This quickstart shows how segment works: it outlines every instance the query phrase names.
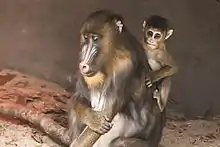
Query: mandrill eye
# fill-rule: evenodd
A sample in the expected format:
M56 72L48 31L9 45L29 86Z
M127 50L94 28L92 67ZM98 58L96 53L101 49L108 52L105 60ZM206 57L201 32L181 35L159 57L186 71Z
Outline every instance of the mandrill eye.
M88 39L88 35L83 35L84 39L87 40Z
M153 36L153 32L151 31L147 31L147 35L148 37L152 37Z
M156 39L160 39L161 38L161 34L157 33L156 33L154 37Z
M98 36L97 35L93 35L92 38L93 41L97 41L98 40Z

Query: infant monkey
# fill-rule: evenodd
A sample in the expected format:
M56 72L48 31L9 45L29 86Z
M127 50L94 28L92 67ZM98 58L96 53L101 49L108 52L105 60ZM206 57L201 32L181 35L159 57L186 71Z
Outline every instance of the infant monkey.
M148 58L148 62L152 70L152 71L147 78L146 76L146 80L145 82L147 87L151 87L155 82L154 98L157 99L157 103L159 108L161 112L163 111L167 103L171 87L171 81L170 76L171 76L177 73L178 69L178 67L175 62L171 55L170 55L166 49L165 41L173 34L173 29L169 28L168 20L165 18L157 15L153 15L146 19L144 20L142 28L144 33L143 39L142 42L146 54Z

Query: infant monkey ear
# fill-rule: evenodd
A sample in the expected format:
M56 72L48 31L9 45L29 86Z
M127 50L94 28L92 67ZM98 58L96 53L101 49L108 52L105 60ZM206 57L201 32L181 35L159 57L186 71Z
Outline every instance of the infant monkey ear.
M174 31L173 29L169 29L166 34L165 40L166 40L171 37Z

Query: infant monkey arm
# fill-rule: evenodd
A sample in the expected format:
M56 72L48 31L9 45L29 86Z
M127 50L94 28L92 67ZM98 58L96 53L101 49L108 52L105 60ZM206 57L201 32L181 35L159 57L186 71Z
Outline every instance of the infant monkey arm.
M162 68L156 71L150 73L150 75L153 83L154 82L158 81L166 77L172 76L173 75L177 73L179 69L178 65L176 63L170 55L165 51L161 52L157 55L157 61L161 64L163 65Z

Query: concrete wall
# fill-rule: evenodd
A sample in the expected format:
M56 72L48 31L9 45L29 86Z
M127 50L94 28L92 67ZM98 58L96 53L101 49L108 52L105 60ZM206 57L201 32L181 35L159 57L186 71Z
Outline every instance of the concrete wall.
M168 43L168 48L177 61L181 68L180 73L173 80L172 98L180 103L173 106L179 111L184 112L187 116L206 115L220 113L220 89L219 91L220 83L217 77L220 73L219 59L220 55L220 21L219 17L220 13L220 3L214 0L208 0L204 1L196 0L138 0L82 0L78 1L70 0L21 0L17 1L13 0L0 0L0 67L5 68L12 68L40 77L56 82L70 89L73 82L69 80L73 75L76 69L79 37L79 29L82 22L90 12L100 9L106 8L118 12L125 18L125 22L133 33L139 38L140 36L142 19L152 14L159 14L168 18L176 32Z

